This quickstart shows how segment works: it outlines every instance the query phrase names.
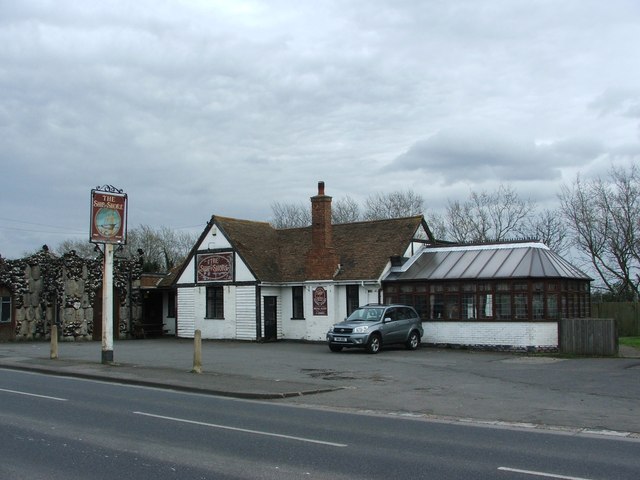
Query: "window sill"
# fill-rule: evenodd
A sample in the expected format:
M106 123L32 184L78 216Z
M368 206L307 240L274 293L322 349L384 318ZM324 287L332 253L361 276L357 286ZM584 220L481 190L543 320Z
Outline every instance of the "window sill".
M303 317L299 318L295 317L291 317L290 320L297 321L304 321L307 320Z

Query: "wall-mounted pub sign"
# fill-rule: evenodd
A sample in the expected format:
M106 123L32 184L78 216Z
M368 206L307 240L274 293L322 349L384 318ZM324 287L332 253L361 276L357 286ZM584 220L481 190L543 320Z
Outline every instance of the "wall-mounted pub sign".
M127 195L121 190L109 185L101 187L97 187L91 191L91 212L90 241L95 243L126 244L127 222Z
M313 316L324 316L328 315L328 311L327 290L322 287L318 287L313 290Z
M197 254L196 259L196 282L229 281L233 281L234 265L234 256L233 252L224 252L220 253L207 253Z

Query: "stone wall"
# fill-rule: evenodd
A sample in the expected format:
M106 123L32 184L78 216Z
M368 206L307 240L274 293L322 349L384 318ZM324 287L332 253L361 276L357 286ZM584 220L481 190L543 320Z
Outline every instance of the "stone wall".
M0 257L0 284L11 291L15 317L15 340L31 340L50 339L51 324L58 323L58 330L62 341L92 340L96 301L102 294L102 256L95 259L83 259L72 251L61 256L52 255L45 246L41 251L32 256L17 260L6 260ZM141 314L140 276L142 272L142 255L134 259L115 258L114 263L114 288L120 300L118 338L127 338L130 334L132 325L140 321Z

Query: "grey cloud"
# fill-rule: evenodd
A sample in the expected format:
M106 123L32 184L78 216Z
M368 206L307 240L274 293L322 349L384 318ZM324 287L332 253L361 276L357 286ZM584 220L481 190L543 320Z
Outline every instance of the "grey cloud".
M420 170L441 178L448 184L460 181L479 181L494 179L506 181L528 180L552 180L560 177L560 167L581 165L593 159L603 152L603 147L596 141L588 139L569 139L539 145L532 141L519 137L515 137L509 132L491 132L471 130L465 131L461 130L440 132L425 140L418 141L388 166L386 170Z

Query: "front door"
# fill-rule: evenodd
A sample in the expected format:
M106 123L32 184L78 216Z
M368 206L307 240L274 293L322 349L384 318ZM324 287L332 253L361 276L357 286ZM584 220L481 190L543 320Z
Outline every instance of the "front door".
M277 296L264 296L264 312L263 316L264 322L264 341L277 341Z

